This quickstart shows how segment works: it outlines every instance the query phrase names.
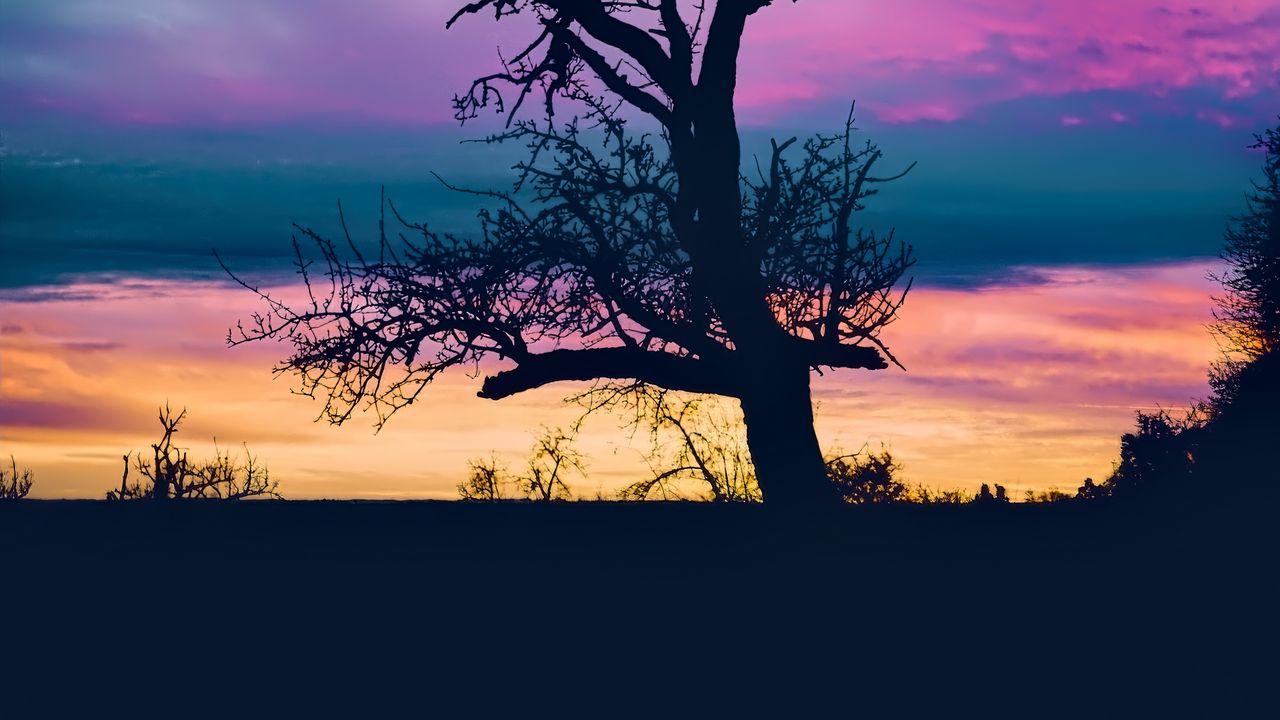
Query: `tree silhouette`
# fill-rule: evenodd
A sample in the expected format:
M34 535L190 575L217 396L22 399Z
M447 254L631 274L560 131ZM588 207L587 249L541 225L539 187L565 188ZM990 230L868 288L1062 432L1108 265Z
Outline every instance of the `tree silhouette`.
M231 500L255 497L282 499L278 491L278 482L272 479L266 467L245 447L245 461L241 461L227 452L216 449L214 458L203 461L191 461L186 450L178 447L174 438L186 416L185 408L175 415L167 403L159 412L158 416L163 432L160 440L151 445L152 457L148 463L140 453L135 459L134 467L140 479L131 484L129 480L131 453L123 456L124 468L119 489L106 492L106 500L127 500L150 499L156 501L197 498Z
M1247 198L1247 213L1236 219L1234 226L1227 231L1222 256L1228 266L1224 272L1212 276L1226 289L1226 295L1215 298L1217 305L1215 330L1227 341L1228 349L1251 361L1280 347L1280 127L1257 136L1253 148L1264 151L1263 181L1253 183L1253 190Z
M1223 356L1209 368L1212 396L1196 403L1185 413L1138 412L1136 430L1121 436L1121 458L1108 480L1098 486L1087 480L1076 496L1083 499L1153 497L1188 500L1200 503L1207 499L1275 493L1272 445L1275 433L1275 409L1280 402L1280 282L1280 127L1256 136L1253 148L1264 151L1263 175L1247 198L1247 214L1237 218L1227 231L1222 256L1228 266L1223 272L1210 275L1226 290L1216 301L1214 332L1223 340Z
M28 468L24 468L20 473L17 467L15 459L11 455L10 460L10 467L7 472L3 467L0 467L0 500L15 500L24 498L28 495L34 482L33 472Z
M906 294L894 288L912 263L908 248L854 226L853 216L886 178L873 174L881 153L872 143L855 144L852 113L841 134L813 138L794 151L795 139L776 144L752 180L741 175L741 151L733 105L740 40L748 19L769 3L765 0L728 0L681 9L677 0L475 0L457 11L449 26L469 15L491 11L500 20L525 19L535 35L499 72L479 78L454 101L463 122L485 109L513 113L507 129L490 142L525 142L529 151L512 192L472 191L493 201L497 209L482 214L480 238L449 237L403 219L390 203L384 203L412 235L392 243L383 224L376 258L362 254L348 232L340 245L300 226L311 251L294 242L310 299L297 308L257 290L268 308L231 334L229 343L287 339L296 349L277 369L299 374L302 393L324 399L323 417L340 424L360 405L376 411L379 422L419 397L425 386L447 369L497 360L515 365L486 377L479 396L496 400L559 381L636 380L662 388L736 398L742 407L750 451L764 498L775 503L834 502L813 424L809 373L818 368L884 369L893 359L877 335L893 319ZM642 113L661 127L656 135L629 135L624 111ZM541 96L546 122L515 119L514 113L534 92ZM580 118L558 124L553 118L558 101L571 104Z

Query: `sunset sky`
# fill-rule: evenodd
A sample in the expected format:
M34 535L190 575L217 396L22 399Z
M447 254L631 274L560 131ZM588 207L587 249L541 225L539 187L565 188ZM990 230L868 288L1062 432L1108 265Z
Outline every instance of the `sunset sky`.
M153 440L156 406L168 401L191 412L181 440L200 452L247 443L271 468L287 497L451 497L469 459L494 452L516 462L540 426L565 423L574 413L558 401L575 388L559 385L497 403L475 398L478 381L462 373L447 377L376 436L368 416L339 429L314 423L318 404L290 394L291 380L270 375L286 347L224 348L225 329L255 309L254 297L226 282L210 250L269 286L289 288L290 221L333 232L339 199L356 233L374 233L380 184L407 214L459 235L475 231L476 204L440 188L431 171L462 184L503 187L514 155L508 149L459 144L500 127L500 117L458 127L448 101L529 33L527 23L473 16L446 33L443 24L457 3L440 0L8 0L0 6L0 448L37 472L36 496L97 497L119 480L120 456ZM737 104L747 158L774 138L837 129L852 98L858 101L860 130L883 146L888 164L920 163L911 176L886 188L861 218L870 227L896 230L917 252L916 287L886 339L909 371L827 373L814 381L820 435L829 448L891 447L912 483L969 488L998 481L1012 490L1066 488L1106 475L1136 409L1181 406L1205 392L1205 368L1217 351L1207 331L1214 286L1205 276L1261 159L1246 145L1280 113L1280 0L899 0L802 0L775 3L752 18L744 43ZM578 494L613 490L641 472L644 445L600 417L582 439L593 469Z

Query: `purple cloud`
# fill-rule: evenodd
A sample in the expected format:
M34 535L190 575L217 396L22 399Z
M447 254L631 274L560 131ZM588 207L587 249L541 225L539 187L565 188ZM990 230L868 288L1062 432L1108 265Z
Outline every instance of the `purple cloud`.
M471 17L447 33L443 25L455 3L402 0L339 1L125 0L107 4L80 0L15 0L0 9L1 120L50 111L112 122L206 126L267 124L307 120L359 123L431 124L451 121L449 99L476 74L496 67L496 51L515 52L530 29L528 21ZM1196 89L1210 91L1215 104L1183 111L1223 125L1222 118L1263 114L1262 99L1276 92L1280 64L1280 9L1274 0L1241 0L1211 11L1182 0L1059 0L1041 3L904 1L897 3L849 3L842 0L808 0L771 6L754 18L746 36L739 103L748 122L767 123L803 109L857 97L883 121L958 120L991 105L1029 97L1058 97L1105 91L1157 99Z

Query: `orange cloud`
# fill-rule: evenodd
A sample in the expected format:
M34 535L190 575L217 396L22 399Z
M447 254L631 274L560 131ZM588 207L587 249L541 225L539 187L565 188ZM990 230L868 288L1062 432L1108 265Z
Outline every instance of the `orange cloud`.
M555 386L497 403L476 399L477 381L462 373L448 374L376 436L367 417L340 428L314 423L318 403L289 393L290 378L272 378L271 367L288 348L263 345L229 350L222 344L227 328L256 309L249 293L208 282L122 280L7 292L0 303L0 447L37 471L36 494L47 497L97 497L119 480L121 453L145 448L154 437L156 406L167 401L191 410L180 440L198 454L212 452L214 435L223 448L245 442L271 466L288 497L451 497L469 459L493 452L518 463L538 426L569 423L577 413L560 402L576 388ZM973 488L980 482L1000 482L1013 490L1075 487L1086 475L1105 476L1135 409L1181 405L1204 392L1205 368L1216 352L1208 332L1210 285L1200 264L1124 269L1037 270L1038 283L964 290L928 288L915 291L887 339L911 372L837 372L814 378L820 435L828 447L887 443L905 463L910 480L936 486ZM590 422L582 443L591 458L590 480L576 490L587 496L617 488L644 471L642 437L633 443L606 417Z

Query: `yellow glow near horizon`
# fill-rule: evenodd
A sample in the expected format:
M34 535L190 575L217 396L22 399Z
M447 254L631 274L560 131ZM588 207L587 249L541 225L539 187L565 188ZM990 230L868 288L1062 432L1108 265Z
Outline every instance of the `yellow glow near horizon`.
M270 368L288 348L264 345L228 350L222 344L226 328L255 309L254 298L244 291L209 283L127 280L15 292L0 301L0 450L36 471L36 497L100 497L119 482L121 454L146 448L156 435L156 407L167 401L191 411L178 440L198 455L245 443L270 467L286 497L451 498L469 460L493 453L515 464L524 457L539 426L567 424L578 412L560 401L579 387L564 383L496 403L474 397L479 382L463 373L448 374L376 436L367 416L338 428L314 422L317 403L290 393L291 378L273 379ZM1105 477L1136 409L1183 405L1204 392L1205 369L1217 351L1204 326L1211 319L1206 266L1193 264L1105 270L1073 268L1043 271L1046 283L964 290L927 288L913 291L900 319L884 337L910 371L838 372L813 377L819 433L827 449L889 446L904 465L908 482L974 490L980 482L1004 483L1015 496L1027 489L1074 489L1086 476ZM580 497L611 492L644 474L644 438L633 441L608 417L589 422L580 443L590 459L590 477L573 488Z

